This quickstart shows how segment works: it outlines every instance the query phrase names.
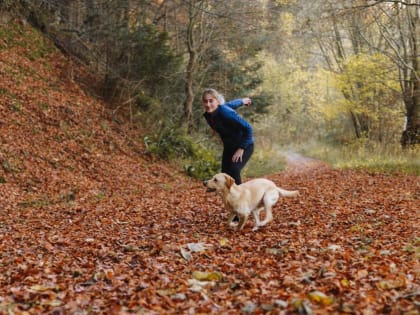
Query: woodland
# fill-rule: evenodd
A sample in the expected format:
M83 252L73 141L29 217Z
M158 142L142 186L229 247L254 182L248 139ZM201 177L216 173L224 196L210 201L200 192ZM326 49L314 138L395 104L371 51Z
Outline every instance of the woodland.
M387 1L383 0L265 0L249 1L183 0L0 0L0 314L389 314L420 315L420 135L419 73L420 0ZM237 110L255 127L256 150L244 173L244 179L267 177L283 188L300 192L299 198L282 198L273 209L274 221L254 232L252 218L240 233L227 227L228 214L219 195L207 192L201 181L219 172L220 145L202 117L201 91L208 86L218 89L228 99L250 96L253 106Z

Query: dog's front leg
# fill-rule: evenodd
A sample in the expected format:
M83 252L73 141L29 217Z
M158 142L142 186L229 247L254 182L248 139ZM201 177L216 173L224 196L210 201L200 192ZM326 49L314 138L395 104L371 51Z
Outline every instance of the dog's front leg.
M233 228L237 227L237 223L234 223L234 219L238 216L237 215L235 212L231 211L230 214L228 221L228 226L232 228Z

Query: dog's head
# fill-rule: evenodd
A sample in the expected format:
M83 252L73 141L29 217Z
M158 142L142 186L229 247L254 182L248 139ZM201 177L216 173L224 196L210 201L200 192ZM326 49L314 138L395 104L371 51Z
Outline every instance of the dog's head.
M235 184L235 180L230 176L224 173L219 173L215 175L209 180L207 180L203 181L203 184L208 188L207 191L214 191L218 192L229 191L232 185Z

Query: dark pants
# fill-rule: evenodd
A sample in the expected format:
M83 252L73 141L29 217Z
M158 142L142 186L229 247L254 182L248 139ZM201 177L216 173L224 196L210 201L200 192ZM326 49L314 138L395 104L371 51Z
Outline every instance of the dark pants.
M235 179L235 184L241 184L241 177L240 173L243 168L246 164L250 158L252 154L254 149L254 144L250 144L244 151L241 162L232 162L232 157L234 153L235 153L237 149L233 150L233 151L229 148L225 147L223 151L222 164L222 173L226 173Z

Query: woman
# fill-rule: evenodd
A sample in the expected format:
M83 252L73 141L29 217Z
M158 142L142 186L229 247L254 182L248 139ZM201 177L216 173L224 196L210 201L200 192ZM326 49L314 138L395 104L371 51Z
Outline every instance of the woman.
M223 143L222 172L226 173L234 178L236 184L241 184L241 177L240 173L243 168L253 153L254 147L253 129L249 123L237 114L235 109L243 105L251 106L251 98L236 99L225 103L223 96L213 89L206 89L203 93L202 97L203 105L205 111L204 116L211 128L219 134Z

